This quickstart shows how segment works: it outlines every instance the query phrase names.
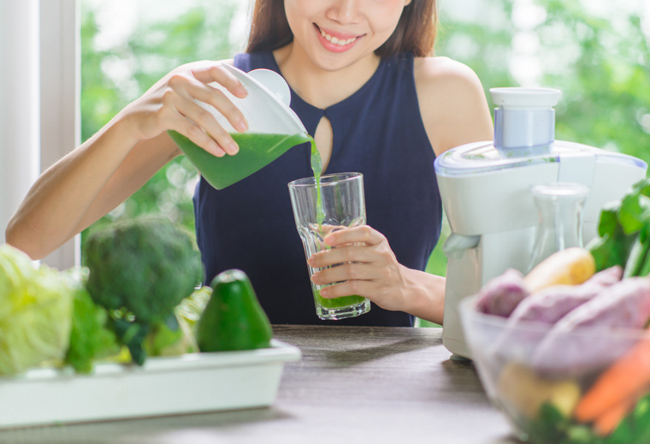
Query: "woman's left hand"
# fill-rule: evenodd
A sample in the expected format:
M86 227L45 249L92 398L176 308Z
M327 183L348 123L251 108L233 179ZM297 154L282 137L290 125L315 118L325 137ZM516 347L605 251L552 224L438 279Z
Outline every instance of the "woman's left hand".
M331 249L318 252L309 258L308 262L311 267L323 269L312 275L313 282L318 285L326 285L341 282L322 289L320 295L327 298L355 295L366 297L379 306L388 310L404 310L407 305L405 267L399 264L385 236L367 225L331 232L323 240Z

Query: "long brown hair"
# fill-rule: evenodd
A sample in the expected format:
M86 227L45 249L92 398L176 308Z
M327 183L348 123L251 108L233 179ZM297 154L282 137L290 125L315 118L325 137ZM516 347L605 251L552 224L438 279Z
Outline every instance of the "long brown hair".
M437 22L436 5L436 0L413 0L404 9L395 30L389 39L379 48L374 52L380 57L387 58L401 52L410 52L419 57L432 55L435 39ZM256 0L253 8L251 30L246 52L253 52L274 50L282 47L293 41L293 35L287 20L284 5L284 0Z

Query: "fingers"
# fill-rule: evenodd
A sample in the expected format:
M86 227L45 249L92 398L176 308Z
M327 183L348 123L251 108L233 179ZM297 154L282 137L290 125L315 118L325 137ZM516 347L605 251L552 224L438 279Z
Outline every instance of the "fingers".
M248 124L243 114L222 91L207 84L216 81L229 90L234 95L241 98L245 97L247 93L239 81L233 77L231 73L225 71L219 66L213 66L207 71L201 71L195 70L191 71L196 80L193 81L183 82L179 85L188 98L193 98L212 106L224 116L237 131L242 132L248 130ZM206 73L220 73L217 75L206 75ZM211 134L209 127L204 128ZM214 78L219 76L220 80Z
M248 129L248 124L243 114L222 91L206 83L217 81L237 97L245 97L247 93L239 81L230 73L225 70L219 65L212 64L205 68L197 68L178 72L170 76L167 89L163 95L163 107L160 112L171 120L169 126L187 137L195 143L215 155L220 157L226 154L233 155L238 152L238 146L231 136L218 122L210 112L195 102L199 101L211 106L218 112L224 116L237 131L244 132ZM171 110L176 110L184 119L176 119L169 115Z
M308 264L314 268L322 268L332 266L343 263L352 262L369 262L377 260L376 253L370 248L366 246L348 245L350 246L341 246L327 250L323 250L312 255L308 260Z
M214 155L222 158L226 153L233 154L237 152L238 148L232 138L216 121L210 113L199 106L192 100L185 97L170 89L163 97L163 105L159 110L160 120L167 120L169 128L174 130L185 136L197 145ZM209 126L206 122L210 120L215 121L209 125L212 129L212 137L203 129L203 125Z
M383 308L392 309L402 303L399 295L404 283L399 264L386 239L382 234L368 226L360 226L354 228L337 231L326 236L325 242L335 247L314 254L308 260L310 267L318 269L312 276L312 281L320 288L322 297L333 298L352 295L365 296Z
M199 68L192 70L192 73L196 79L206 84L213 82L217 82L226 88L231 93L237 97L242 98L246 97L248 93L239 80L223 68L220 63L216 64L208 62L205 68Z
M325 287L320 290L320 295L329 299L332 298L356 295L366 297L376 294L377 290L377 284L372 281L353 280L355 281L346 281L338 284Z
M324 287L320 291L320 295L329 299L353 295L361 296L367 298L377 305L387 310L399 310L404 311L405 301L401 289L395 286L390 286L383 282L378 280L350 280Z
M230 155L235 155L238 151L238 146L231 136L217 121L211 113L196 103L191 97L196 97L202 101L210 99L210 104L214 106L225 116L227 116L235 128L241 128L245 131L246 125L242 114L221 92L217 91L213 94L209 94L204 90L191 85L186 87L189 91L188 96L179 94L170 99L174 101L173 105L178 111L182 115L192 122L185 123L185 128L197 127L205 136L198 134L197 129L192 129L200 139L210 138L214 140L220 148ZM186 136L192 140L189 134Z
M384 235L369 226L365 225L352 228L339 230L329 234L324 238L324 242L333 248L317 252L308 259L308 264L314 268L322 268L348 262L372 262L383 264L393 259L392 252Z
M241 111L233 104L231 100L226 97L223 92L209 85L202 85L198 86L191 83L188 87L188 93L193 97L204 103L211 105L223 115L238 132L245 132L248 128L248 124L245 117Z
M357 227L339 230L328 234L324 239L325 243L333 247L349 244L360 243L364 243L367 245L378 245L387 239L378 231L367 225L362 225Z
M367 264L351 263L323 269L315 273L312 277L312 281L318 285L326 285L339 282L352 280L369 281L381 278L381 277L377 268Z
M185 119L178 122L170 128L186 137L198 146L204 149L211 154L218 157L222 157L226 155L226 150L213 139L200 127L189 120Z

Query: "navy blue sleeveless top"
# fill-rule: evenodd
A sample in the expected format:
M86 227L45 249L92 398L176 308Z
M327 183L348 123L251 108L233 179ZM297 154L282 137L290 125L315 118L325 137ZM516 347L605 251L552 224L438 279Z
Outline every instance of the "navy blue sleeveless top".
M405 54L394 58L383 60L369 81L348 98L324 110L308 104L292 90L291 105L312 137L322 117L329 118L333 131L333 145L331 157L325 173L344 172L363 172L368 224L385 235L399 262L409 268L423 270L439 237L442 218L442 208L433 165L435 156L421 120L413 73L413 55ZM413 326L413 317L405 313L384 310L373 304L370 312L359 317L338 321L322 321L316 316L304 250L295 226L287 184L294 179L311 176L309 143L292 148L267 167L219 192L201 178L194 197L197 239L206 272L206 285L217 274L225 269L239 268L248 274L262 306L272 323L392 326ZM235 66L247 72L260 67L281 72L271 52L236 55Z

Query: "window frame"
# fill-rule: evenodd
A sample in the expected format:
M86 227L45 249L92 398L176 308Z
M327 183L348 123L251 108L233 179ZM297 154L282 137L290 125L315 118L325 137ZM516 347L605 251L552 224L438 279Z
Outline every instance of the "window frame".
M80 93L81 89L80 13L81 0L39 0L39 11L40 33L39 39L40 83L40 171L42 172L80 144ZM42 260L44 264L60 269L64 269L80 264L80 236L79 234Z

